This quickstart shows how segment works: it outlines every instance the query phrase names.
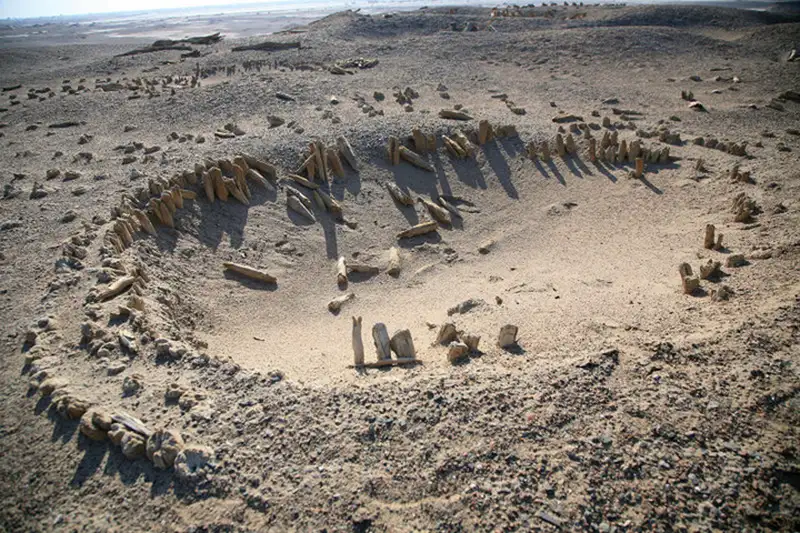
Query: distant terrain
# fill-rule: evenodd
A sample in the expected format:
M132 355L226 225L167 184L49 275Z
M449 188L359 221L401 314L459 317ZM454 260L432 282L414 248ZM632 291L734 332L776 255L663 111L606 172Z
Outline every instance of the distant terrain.
M361 10L313 5L7 21L0 38L0 531L165 531L169 532L366 531L800 531L800 375L800 20L795 3L671 5L559 4L533 6L364 5Z

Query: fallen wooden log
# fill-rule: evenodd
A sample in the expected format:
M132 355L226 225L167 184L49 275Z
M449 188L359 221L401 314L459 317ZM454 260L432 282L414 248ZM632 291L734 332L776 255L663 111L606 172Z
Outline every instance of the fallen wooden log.
M418 359L407 359L391 359L379 361L374 362L364 363L360 365L353 365L348 368L378 368L390 366L398 366L410 364L416 365L417 364L423 364L423 361Z
M397 234L397 239L408 238L424 234L437 231L438 229L438 223L435 221L427 221L416 225L409 228Z
M355 293L348 293L341 296L335 298L328 302L327 306L328 310L332 313L338 313L343 305L347 302L355 298Z
M474 119L469 115L460 111L445 109L441 109L438 115L442 118L456 120L461 120L465 121Z
M97 299L102 302L113 298L120 294L132 286L137 277L134 276L126 276L119 278L113 282L104 290L98 294Z
M399 146L398 151L400 157L417 167L430 172L435 172L434 167L424 160L417 154L408 148L404 146Z
M288 174L288 177L295 182L303 186L313 190L319 189L319 184L314 183L303 177L296 174Z
M429 213L437 222L448 225L452 224L452 221L449 212L444 208L430 201L423 198L418 198L418 201L424 205L427 209Z
M255 169L264 177L274 184L277 180L277 171L276 167L264 161L247 154L240 154L245 160L247 164L251 169Z
M409 206L413 205L413 201L410 195L399 187L395 183L387 182L386 187L393 199L399 203L403 205Z
M377 357L379 361L391 360L391 355L390 338L385 324L381 323L376 323L373 327L372 332L373 340L376 351Z
M277 282L277 278L263 271L241 264L230 262L223 262L223 267L226 269L249 278L268 283L273 284Z
M313 222L317 221L316 220L310 209L305 206L297 196L291 194L287 194L287 205L288 207L302 216Z

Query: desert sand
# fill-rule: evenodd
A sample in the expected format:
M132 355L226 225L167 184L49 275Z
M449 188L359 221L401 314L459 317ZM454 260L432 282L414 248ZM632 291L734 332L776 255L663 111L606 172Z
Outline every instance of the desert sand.
M532 7L438 7L388 13L229 14L178 24L152 20L3 28L0 61L0 327L0 529L9 531L797 531L799 517L800 150L800 17L775 7L759 11L712 6L553 5ZM427 232L403 238L417 224Z

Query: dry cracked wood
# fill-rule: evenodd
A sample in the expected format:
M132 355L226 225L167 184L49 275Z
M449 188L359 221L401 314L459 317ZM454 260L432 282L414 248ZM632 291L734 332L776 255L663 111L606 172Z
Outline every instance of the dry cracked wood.
M513 346L517 344L517 338L518 330L517 326L513 325L506 325L501 327L498 338L498 345L502 348L508 348Z
M448 210L452 216L459 218L463 218L461 214L456 207L449 202L443 197L439 196L437 200L441 206Z
M443 135L442 140L445 147L452 157L462 159L466 157L466 152L462 149L460 145L452 139L448 137Z
M343 211L341 205L329 195L322 190L318 190L317 193L321 199L324 204L326 209L334 215L341 216Z
M249 278L267 283L273 284L277 282L277 278L261 270L250 267L249 266L231 262L223 262L223 267L226 269Z
M342 256L340 256L337 262L336 270L337 272L337 283L340 285L346 285L348 281L347 274L347 267L345 258Z
M277 171L275 166L255 157L243 153L241 155L245 160L249 167L256 170L264 177L274 184L277 180Z
M399 149L399 142L397 138L391 135L388 140L387 149L388 157L391 165L395 165L399 164L399 156L400 158Z
M492 133L492 129L489 121L484 119L479 122L478 137L478 141L480 145L483 145L491 139Z
M390 342L390 347L397 357L397 359L416 359L416 354L414 345L410 330L406 329L402 329L395 332L392 336Z
M475 154L476 148L472 142L460 131L456 132L452 135L452 138L465 153L469 157L473 157Z
M390 339L385 324L379 322L374 325L372 329L372 335L378 361L391 360L391 354Z
M313 190L319 189L319 184L310 181L303 177L296 174L288 174L288 177L296 183Z
M395 183L387 182L386 187L393 199L399 203L403 205L409 206L413 205L413 201L411 197L408 193L404 191L397 185Z
M427 138L421 131L418 127L412 128L412 136L414 143L415 149L420 153L426 153L428 150L428 145Z
M442 118L456 120L463 120L465 121L474 119L471 116L463 112L454 110L446 109L441 109L438 115Z
M334 313L338 313L341 309L344 304L351 300L355 298L355 294L351 292L340 296L335 298L328 302L327 307L330 312Z
M345 175L343 166L336 149L328 148L327 151L327 162L329 167L338 178L344 178Z
M372 275L379 274L380 269L376 266L363 263L354 263L350 262L346 265L348 273L354 272Z
M400 256L399 251L396 247L390 247L388 254L388 264L387 273L392 276L395 277L399 275L401 271L401 260Z
M400 156L405 160L417 167L430 172L435 172L434 167L424 160L417 154L404 146L400 146L398 151Z
M358 172L358 165L357 160L350 144L345 137L339 136L337 139L337 145L340 153L344 158L348 164L354 171Z
M353 326L352 329L352 343L354 354L354 363L356 367L363 366L364 364L364 348L362 338L362 317L354 317L352 319Z
M422 360L416 359L387 359L389 360L375 361L377 362L364 363L360 365L356 365L356 367L367 368L380 368L390 366L399 366L409 364L423 364Z
M255 169L250 168L246 171L245 176L256 183L260 186L265 189L270 189L271 187L266 179Z
M113 282L104 290L99 293L97 297L98 301L106 301L115 297L131 287L136 279L136 276L126 276L119 278Z
M287 194L287 206L294 211L313 222L317 221L314 216L309 209L296 196L291 194Z
M408 238L429 233L434 232L438 230L438 223L435 221L426 221L428 222L423 222L409 228L397 234L397 239Z
M151 235L155 235L156 231L154 226L147 215L143 211L139 210L133 210L133 214L138 220L141 226L147 233Z
M449 213L447 210L432 202L423 198L418 198L418 201L424 205L427 209L429 213L434 219L440 223L448 225L453 224Z

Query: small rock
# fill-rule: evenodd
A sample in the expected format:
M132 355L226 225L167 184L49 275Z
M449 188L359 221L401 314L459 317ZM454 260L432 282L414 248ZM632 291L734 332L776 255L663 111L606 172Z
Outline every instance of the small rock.
M165 394L165 398L168 400L175 400L179 399L182 395L186 393L188 389L185 387L177 383L170 383L167 387Z
M124 378L122 386L123 392L126 395L132 395L138 393L142 389L143 385L143 377L138 374L133 374Z
M120 363L113 363L108 365L106 369L109 376L117 375L124 371L127 367L124 363L118 362ZM107 357L111 354L106 350L104 351L108 353L103 352L104 348L98 351L98 357Z
M469 352L469 348L467 344L458 341L454 341L449 344L448 349L448 358L449 362L454 363L466 357Z
M278 127L284 124L286 120L282 118L277 116L271 115L267 117L267 118L269 125L270 128L273 128Z
M120 441L123 455L127 458L133 460L143 457L146 451L143 437L131 431L122 430L123 432Z
M155 431L148 439L146 450L147 457L151 460L156 468L164 470L170 468L174 463L177 456L184 448L184 442L179 432L175 430L162 430Z
M455 314L462 314L466 313L475 308L485 304L485 300L470 298L448 309L447 313L449 317Z
M179 479L186 480L191 480L203 475L208 470L213 468L214 451L210 447L196 444L190 444L181 450L177 455L174 462L174 467L176 475Z
M478 252L481 254L485 255L489 253L495 246L496 242L493 240L489 240L484 242L478 247Z
M62 215L61 220L62 223L68 223L76 219L77 217L77 213L73 210L68 210Z
M747 262L743 254L734 254L726 257L726 266L734 268L746 265Z

